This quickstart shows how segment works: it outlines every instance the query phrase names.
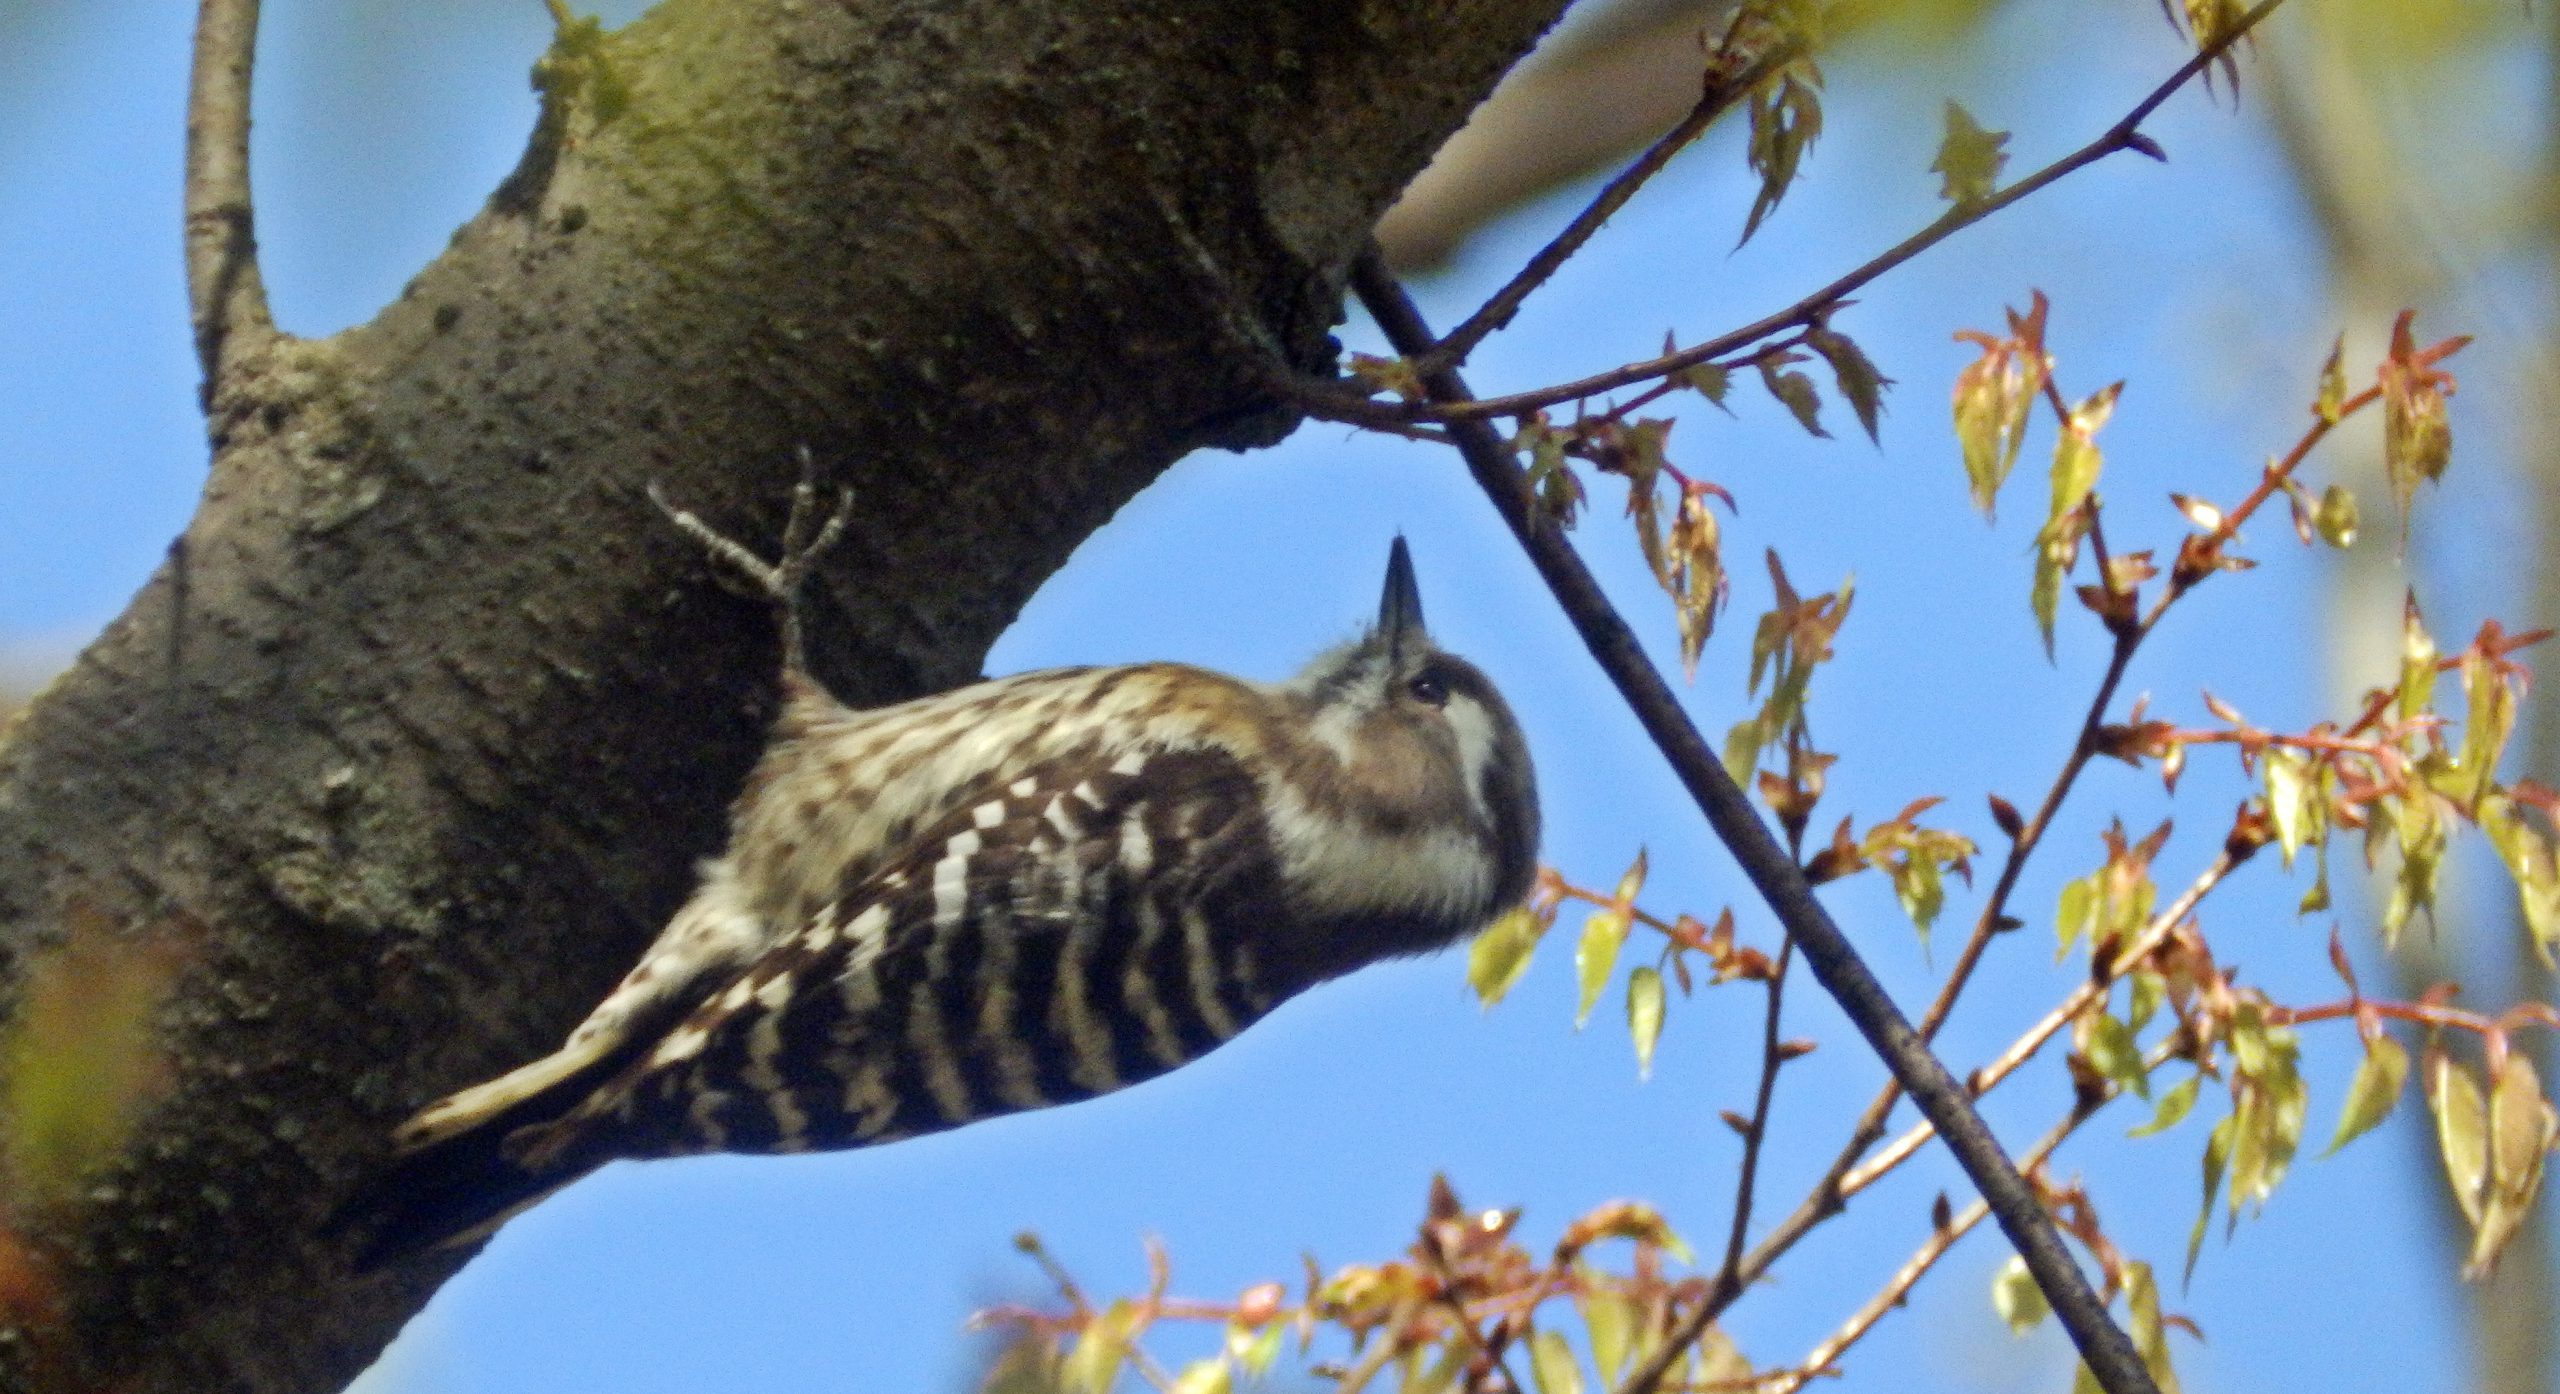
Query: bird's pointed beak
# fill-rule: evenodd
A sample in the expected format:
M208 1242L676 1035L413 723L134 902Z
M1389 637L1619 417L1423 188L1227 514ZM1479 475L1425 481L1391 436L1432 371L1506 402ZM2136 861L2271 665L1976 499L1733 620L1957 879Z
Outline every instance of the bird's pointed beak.
M1392 543L1379 612L1378 630L1387 640L1391 652L1400 652L1406 643L1423 635L1425 628L1419 592L1407 544L1399 534Z

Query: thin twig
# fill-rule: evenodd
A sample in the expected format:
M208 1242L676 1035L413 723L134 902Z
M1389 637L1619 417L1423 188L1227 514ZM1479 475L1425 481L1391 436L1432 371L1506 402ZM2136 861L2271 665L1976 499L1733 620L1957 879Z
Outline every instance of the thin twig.
M1767 1134L1775 1083L1786 1058L1780 1038L1784 986L1791 963L1795 943L1791 938L1782 942L1768 981L1762 1048L1762 1063L1755 1101L1738 1171L1731 1226L1725 1256L1716 1281L1720 1292L1738 1295L1744 1285L1741 1270L1753 1207L1758 1166Z
M1385 406L1403 419L1444 422L1517 416L1651 380L1714 360L1772 335L1817 324L1851 294L1956 233L2113 154L2133 149L2163 159L2159 147L2140 131L2141 124L2172 95L2230 50L2284 1L2263 0L2191 58L2099 137L1983 200L1955 205L1934 221L1885 252L1789 306L1759 320L1686 349L1563 384L1503 396Z
M1960 1086L1928 1050L1813 893L1800 868L1771 835L1560 530L1538 521L1526 477L1488 424L1462 417L1451 426L1470 471L1540 572L1563 609L1729 852L1804 954L1817 979L1855 1024L1941 1134L2022 1255L2108 1394L2153 1394L2155 1387L2128 1338L2115 1326L2069 1254L2038 1197L2007 1159ZM1411 301L1372 247L1353 268L1354 287L1397 351L1411 358L1428 350L1433 338ZM1453 370L1425 375L1425 388L1440 402L1466 402L1467 386ZM1659 1352L1644 1383L1627 1387L1651 1390L1668 1367Z
M2142 932L2120 952L2108 955L2105 963L1991 1061L1968 1076L1970 1090L1979 1098L2018 1070L2052 1038L2084 1012L2103 1001L2118 977L2146 960L2240 862L2226 849L2166 908L2155 915ZM1909 1158L1934 1135L1934 1128L1922 1121L1872 1158L1852 1168L1840 1183L1843 1198L1856 1195Z
M2009 922L2008 905L2025 867L2097 749L2099 732L2116 690L2150 628L2146 626L2116 632L2108 666L2087 708L2071 749L2035 812L2014 837L1982 909L1941 986L1921 1020L1919 1030L1922 1041L1934 1041L1991 942ZM1923 1142L1935 1133L1924 1125L1896 1141L1886 1166L1860 1168L1860 1158L1881 1138L1902 1090L1898 1080L1889 1079L1866 1107L1815 1194L1833 1207L1910 1154L1902 1148L1916 1135ZM2070 413L2050 372L2043 374L2043 392L2059 418L2067 423ZM1852 1185L1853 1175L1865 1178Z
M277 337L257 261L249 172L250 93L260 0L202 0L196 30L186 138L184 207L186 260L192 325L203 379L199 402L209 410L223 385L241 362L267 349Z
M2081 772L2096 754L2103 717L2136 651L2199 577L2181 584L2173 578L2138 624L2115 630L2109 665L2088 708L2071 752L2039 807L2015 839L1982 913L1921 1024L1922 1039L1934 1039L1990 942L2001 931L2010 897L2027 859L2041 841ZM1901 1091L1898 1081L1887 1081L1865 1111L1827 1181L1837 1180L1839 1200L1845 1200L1908 1158L1934 1134L1928 1123L1916 1125L1870 1162L1856 1159L1879 1138ZM2343 402L2334 416L2318 417L2284 456L2268 468L2252 492L2227 513L2206 540L2217 547L2235 538L2238 527L2266 503L2336 425L2380 398L2379 388L2368 388ZM2083 987L2001 1058L1971 1077L1977 1097L2012 1071L2114 979L2111 973ZM2227 853L2171 911L2180 916L2235 864ZM2124 961L2139 961L2176 923L2175 915L2158 918ZM2056 414L2067 421L2069 411L2049 373L2043 387ZM2358 724L2358 729L2378 715L2378 704Z
M1808 1354L1806 1359L1767 1388L1767 1394L1793 1394L1814 1378L1831 1370L1841 1356L1889 1313L1906 1302L1912 1289L1954 1245L1990 1214L1987 1206L1977 1200L1936 1230L1896 1272L1883 1287ZM2024 1167L2031 1172L2043 1166L2057 1149L2090 1118L2121 1094L2121 1087L2108 1080L2100 1088L2078 1099L2072 1110L2025 1154ZM2156 1069L2178 1053L2175 1037L2156 1046L2146 1057L2146 1067Z
M1806 45L1799 39L1780 44L1737 73L1725 77L1709 71L1700 100L1684 118L1605 185L1586 208L1476 311L1439 340L1420 362L1424 369L1463 366L1472 350L1489 335L1508 325L1526 299L1540 287L1655 175L1741 99L1770 76L1805 53Z
M2009 902L2028 860L2047 833L2080 775L2098 752L2099 735L2110 704L2146 631L2123 631L2116 638L2106 670L2087 709L2071 750L2037 809L2013 840L1984 907L1919 1027L1922 1040L1932 1040L1945 1021L1988 946L2007 922Z

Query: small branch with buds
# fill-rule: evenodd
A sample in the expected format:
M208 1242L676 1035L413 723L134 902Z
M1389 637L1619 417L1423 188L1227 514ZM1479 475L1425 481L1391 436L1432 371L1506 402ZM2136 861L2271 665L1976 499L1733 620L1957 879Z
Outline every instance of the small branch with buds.
M1690 347L1561 384L1513 394L1456 401L1438 397L1399 405L1348 394L1335 384L1297 384L1290 391L1296 405L1321 418L1367 425L1383 420L1440 422L1514 417L1662 378L1728 357L1771 337L1820 326L1865 286L1968 227L2111 155L2132 151L2165 160L2162 149L2140 127L2170 97L2220 61L2284 1L2263 0L2218 34L2105 132L2079 148L1985 198L1958 203L1923 228L1862 265L1768 316ZM1456 357L1439 354L1437 342L1397 349L1427 375Z
M1571 546L1535 514L1528 481L1501 441L1481 419L1457 418L1451 430L1474 477L1528 554L1592 652L1744 872L1806 955L1814 974L1933 1121L2025 1260L2108 1394L2149 1394L2155 1387L2139 1356L2082 1276L2034 1191L2013 1167L1952 1076L1927 1050L1814 894L1801 869L1763 824ZM1354 268L1354 287L1397 351L1411 358L1427 351L1434 340L1412 303L1372 249ZM1470 394L1454 370L1426 374L1424 388L1439 403L1464 403ZM1630 1394L1657 1388L1670 1362L1661 1354L1625 1386ZM1704 1334L1700 1323L1667 1349Z
M196 27L185 148L185 256L193 330L203 380L199 401L209 410L240 364L265 350L277 337L258 265L249 177L250 90L260 0L202 0Z

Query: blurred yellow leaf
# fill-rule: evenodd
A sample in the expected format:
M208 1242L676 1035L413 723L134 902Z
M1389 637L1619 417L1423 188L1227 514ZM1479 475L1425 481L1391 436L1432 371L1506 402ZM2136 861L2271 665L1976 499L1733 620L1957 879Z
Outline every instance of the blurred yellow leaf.
M1609 909L1594 913L1586 922L1576 950L1575 960L1580 992L1575 1021L1577 1030L1586 1025L1591 1010L1611 976L1617 958L1631 927L1629 916L1621 910Z
M1664 1021L1666 999L1664 982L1658 970L1649 964L1632 970L1627 988L1627 1010L1630 1032L1639 1063L1640 1077L1649 1078L1651 1065Z
M85 1177L120 1153L138 1111L169 1084L170 1064L157 1039L156 1016L195 947L196 926L174 921L127 933L95 909L75 904L64 913L65 937L58 947L29 964L17 1013L0 1034L0 1140L5 1140L6 1182L0 1192L22 1209L58 1205L70 1199Z
M2378 1035L2368 1044L2365 1057L2352 1079L2339 1123L2328 1152L2334 1154L2349 1142L2381 1123L2392 1110L2404 1088L2410 1065L2407 1049L2390 1035Z
M1526 971L1542 931L1537 916L1525 907L1514 907L1481 932L1471 944L1467 979L1483 1006L1489 1009L1506 995Z
M2013 1252L2002 1264L1995 1274L1991 1289L1992 1306L2013 1336L2024 1336L2050 1316L2049 1303L2029 1272L2022 1258Z
M1951 99L1945 102L1945 131L1930 171L1942 175L1941 197L1961 207L1988 199L1997 189L1999 177L2008 159L2003 149L2009 138L2009 132L1982 128L1961 104Z
M1532 1378L1539 1394L1581 1394L1582 1386L1580 1367L1566 1338L1560 1333L1549 1330L1537 1332L1531 1341Z

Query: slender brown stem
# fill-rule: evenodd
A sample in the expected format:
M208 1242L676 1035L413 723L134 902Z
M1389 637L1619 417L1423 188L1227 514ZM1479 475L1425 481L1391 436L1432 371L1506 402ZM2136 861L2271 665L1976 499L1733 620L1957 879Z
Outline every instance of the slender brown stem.
M1523 303L1594 236L1652 177L1759 84L1804 53L1801 41L1781 44L1740 71L1729 75L1708 72L1700 99L1689 113L1606 185L1573 220L1476 311L1440 339L1421 361L1425 368L1462 366L1473 349L1492 333L1508 325Z
M1977 1199L1935 1231L1868 1301L1812 1350L1802 1362L1767 1388L1767 1394L1794 1394L1809 1381L1831 1370L1841 1356L1889 1313L1904 1304L1915 1286L1955 1244L1989 1215L1989 1208ZM2122 1091L2111 1081L2076 1102L2074 1108L2025 1154L2024 1166L2031 1172L2043 1166L2064 1141ZM2174 1041L2161 1043L2146 1055L2146 1066L2156 1069L2176 1054Z
M1819 323L1856 291L1960 231L2115 153L2131 150L2162 158L2161 151L2139 128L2159 106L2226 53L2278 7L2284 0L2261 0L2229 29L2205 46L2099 137L1983 200L1956 205L1895 246L1794 303L1759 320L1686 349L1626 365L1596 375L1527 392L1455 402L1439 400L1401 405L1374 403L1401 419L1446 422L1516 416L1648 381L1720 358L1768 337ZM1329 414L1330 403L1309 406L1320 414Z
M1799 867L1762 822L1561 531L1537 519L1525 474L1489 426L1479 419L1458 419L1451 428L1470 471L1540 572L1559 604L1731 855L1805 956L1812 972L1932 1121L2025 1260L2087 1363L2109 1394L2149 1394L2156 1389L2128 1338L2114 1324L2062 1242L2038 1196L2010 1162L1960 1086L1926 1047L1820 902ZM1432 335L1373 247L1353 268L1354 288L1398 352L1416 358L1431 346ZM1425 388L1439 402L1464 402L1468 389L1453 369L1425 374ZM1659 1354L1627 1388L1656 1387L1668 1366Z
M2496 1016L2424 1002L2408 1003L2387 1002L2368 999L2297 1008L2273 1008L2266 1014L2269 1024L2288 1026L2355 1018L2361 1009L2383 1019L2398 1020L2435 1029L2460 1029L2484 1036L2510 1033L2527 1024L2560 1031L2560 1009L2541 1001L2527 1001L2515 1004Z
M2074 1019L2102 1001L2121 973L2143 962L2239 863L2228 850L2218 856L2170 906L2158 913L2126 949L2108 956L2109 965L2082 983L1991 1061L1968 1076L1971 1090L1978 1098L2013 1074ZM1855 1195L1910 1158L1935 1135L1931 1125L1923 1121L1910 1129L1874 1157L1851 1168L1840 1183L1843 1198Z
M2136 651L2191 585L2167 585L2138 625L2116 629L2108 667L2086 711L2073 748L2039 806L2013 842L1980 916L1919 1027L1923 1040L1934 1039L1988 947L2006 921L2008 904L2026 864L2096 751L2104 717ZM1917 1125L1871 1162L1861 1165L1857 1158L1879 1138L1902 1089L1897 1081L1888 1081L1865 1111L1827 1181L1837 1182L1843 1200L1904 1160L1934 1133L1927 1124ZM2344 402L2334 419L2318 419L2239 504L2227 512L2211 539L2227 543L2240 524L2266 503L2336 424L2378 399L2379 389L2367 389ZM2048 372L2043 391L2058 418L2068 421L2069 408ZM2065 1022L2083 1008L2091 988L2086 986L2048 1022ZM2015 1068L2015 1064L1975 1074L1976 1094ZM2139 948L2145 953L2175 920L2158 920ZM2216 881L2231 868L2227 856L2207 875ZM2036 1035L2029 1056L2044 1037Z
M2036 810L2012 842L1985 905L1947 977L1918 1026L1923 1040L1931 1040L1942 1026L1989 945L2007 919L2008 905L2030 856L2040 844L2087 764L2097 752L2100 727L2143 636L2129 631L2116 638L2108 666L2087 709L2069 754Z
M270 345L276 336L257 262L249 173L250 92L260 0L202 0L196 30L186 138L185 175L185 251L191 318L203 380L199 400L208 410L239 363Z
M1718 1291L1738 1295L1744 1285L1741 1270L1754 1202L1758 1166L1766 1139L1776 1080L1786 1058L1780 1037L1784 986L1791 965L1794 943L1792 939L1782 942L1768 982L1762 1046L1762 1062L1757 1092L1737 1176L1736 1193L1725 1256L1717 1277Z

